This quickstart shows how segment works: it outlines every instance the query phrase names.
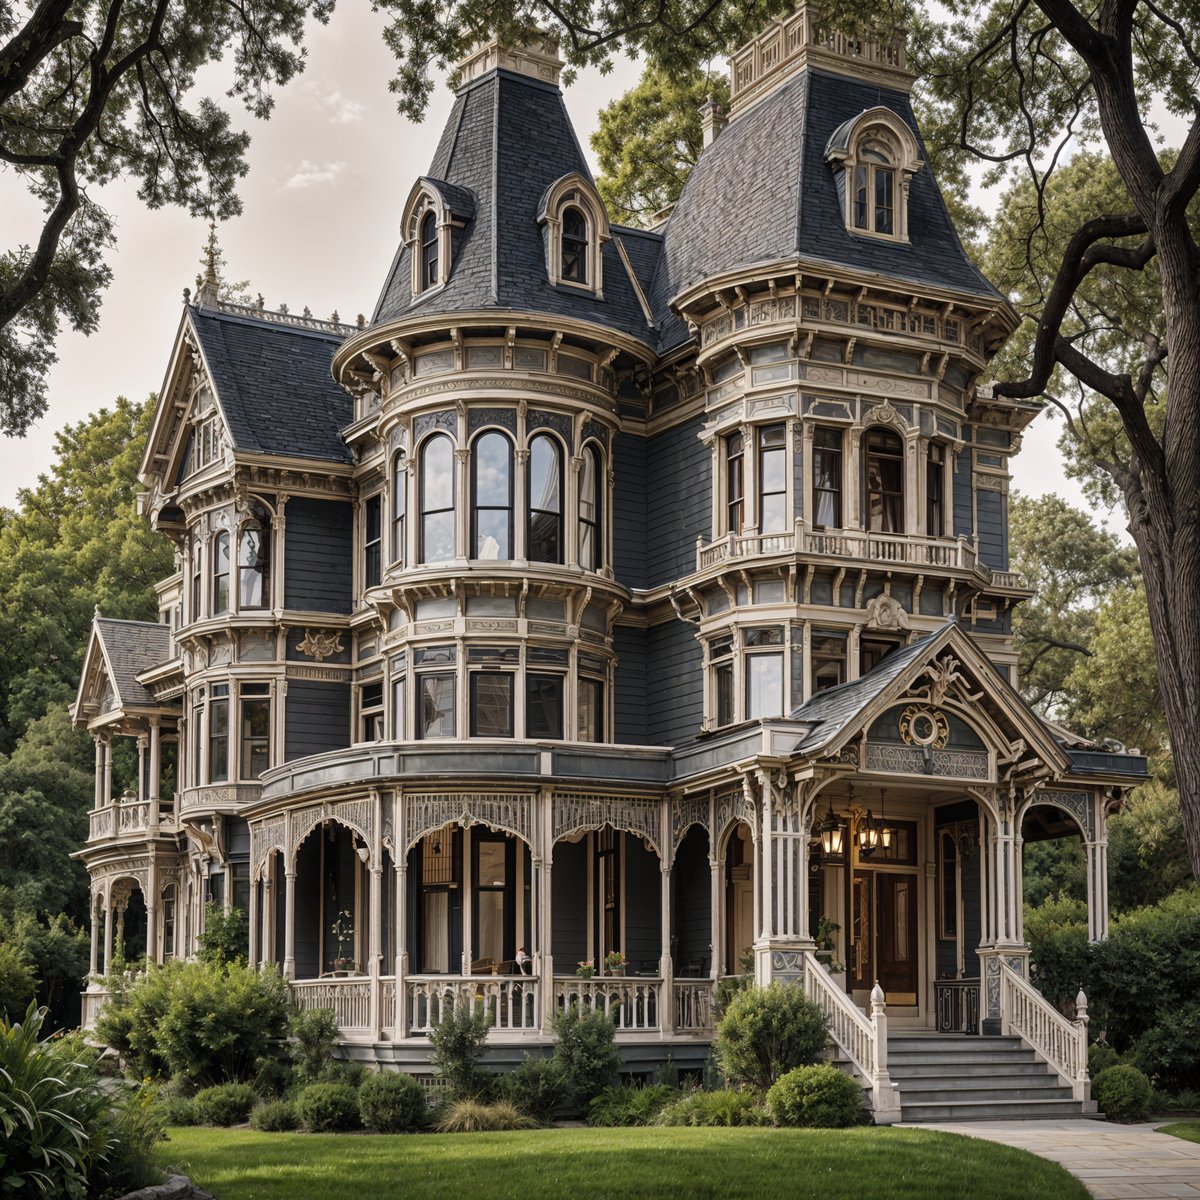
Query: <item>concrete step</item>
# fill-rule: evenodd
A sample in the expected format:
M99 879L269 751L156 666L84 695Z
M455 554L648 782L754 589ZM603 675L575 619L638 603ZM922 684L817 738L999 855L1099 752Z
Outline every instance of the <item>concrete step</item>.
M1009 1064L1032 1066L1042 1061L1033 1050L1004 1052L994 1051L973 1054L961 1053L954 1055L933 1055L910 1051L895 1052L889 1046L888 1057L889 1066L895 1068L928 1064L940 1065L948 1069L953 1065L968 1063L983 1066Z
M1000 1104L1009 1104L1021 1101L1073 1101L1072 1090L1064 1085L1038 1086L1018 1086L1002 1088L985 1087L959 1088L941 1085L928 1088L913 1088L905 1085L900 1088L901 1103L904 1108L920 1104L958 1104L968 1102L985 1101Z
M1032 1120L1039 1119L1099 1118L1094 1102L1082 1102L1071 1100L1040 1100L1034 1099L1010 1102L998 1102L994 1100L959 1101L951 1102L943 1101L907 1103L901 1095L901 1115L904 1122L925 1122L1018 1119Z
M1036 1076L1053 1074L1048 1066L1035 1060L1006 1061L1002 1060L986 1061L965 1057L941 1060L917 1062L897 1062L889 1057L889 1070L894 1079L912 1079L928 1077L970 1076L978 1078L996 1078L1012 1076Z

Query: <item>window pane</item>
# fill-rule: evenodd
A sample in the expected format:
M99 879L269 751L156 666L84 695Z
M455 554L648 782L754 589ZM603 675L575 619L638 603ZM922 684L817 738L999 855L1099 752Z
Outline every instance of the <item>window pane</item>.
M526 697L526 736L530 738L560 739L562 735L562 711L563 683L562 676L528 675Z
M251 527L242 530L239 551L239 604L242 609L259 608L264 605L264 580L266 576L269 550L269 530Z
M504 946L505 906L506 894L504 890L481 890L477 897L479 922L477 932L475 960L489 960L493 964L497 964L505 960Z
M406 680L404 675L393 679L392 688L392 719L393 737L397 740L405 740L408 736L406 718Z
M382 499L380 495L373 495L366 500L364 508L364 570L365 586L370 587L377 586L381 580L381 541Z
M562 542L561 529L561 460L557 444L547 436L542 435L532 439L529 469L529 501L530 509L527 553L531 561L561 563Z
M446 973L449 968L449 892L442 890L424 892L422 896L423 915L422 942L422 971L426 973Z
M585 217L579 209L571 207L564 210L561 236L562 260L562 279L580 283L587 283L587 226Z
M254 780L269 767L270 708L268 700L243 700L241 707L242 720L241 779Z
M214 552L213 575L214 584L213 595L213 616L228 612L229 602L229 579L230 563L229 534L220 532L214 542Z
M734 718L733 691L733 669L731 664L725 662L716 668L717 712L717 721L719 725L731 724Z
M478 887L504 887L507 882L506 861L507 863L506 843L502 841L484 840L476 840L477 856L477 869L476 882Z
M875 168L875 231L889 234L893 232L893 195L894 173L890 170Z
M435 216L431 211L423 218L421 226L422 258L422 288L428 288L436 285L439 281L438 246L438 234Z
M475 503L480 506L505 508L510 505L511 471L511 443L504 435L497 433L487 433L477 438L474 446L475 492Z
M782 655L776 654L764 655L748 655L746 662L747 719L777 717L782 714Z
M777 532L785 529L787 524L786 505L786 496L781 494L764 494L762 501L761 527L760 532L766 533Z
M509 510L477 509L475 517L476 531L475 559L507 560L512 558L509 542Z
M455 733L455 676L451 674L421 675L422 723L420 733L423 738L453 737Z
M424 510L448 509L453 507L454 475L453 450L449 437L437 436L426 443L423 453L422 490Z
M528 557L531 561L556 563L561 561L561 518L555 513L532 513L530 519Z
M584 679L579 683L578 719L577 740L591 742L603 742L603 682Z
M210 728L209 765L209 782L226 781L229 777L228 744L228 700L223 699L211 702L209 713Z
M454 558L454 512L439 513L425 516L423 528L423 537L424 549L423 560L427 562L439 562Z
M471 674L471 732L473 736L486 737L513 737L513 675L506 673L477 673Z
M580 477L580 491L579 502L580 526L579 535L580 541L579 562L584 569L595 570L600 566L599 553L599 528L600 506L598 487L601 476L599 471L597 452L593 446L585 450Z
M855 170L854 211L853 220L855 227L864 229L868 228L868 167L858 165Z

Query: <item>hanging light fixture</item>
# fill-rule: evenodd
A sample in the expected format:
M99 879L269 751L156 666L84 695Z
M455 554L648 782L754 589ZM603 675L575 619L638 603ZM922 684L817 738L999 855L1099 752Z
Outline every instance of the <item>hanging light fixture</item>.
M880 843L882 847L885 851L890 849L893 835L893 831L886 823L885 811L886 805L886 789L881 789L881 811L879 837Z
M832 798L830 797L827 815L819 829L823 856L826 862L832 863L842 861L845 851L843 823L834 815L832 808Z
M879 847L880 839L880 831L877 823L874 819L872 812L868 809L865 817L859 821L857 836L859 855L860 859L870 858Z

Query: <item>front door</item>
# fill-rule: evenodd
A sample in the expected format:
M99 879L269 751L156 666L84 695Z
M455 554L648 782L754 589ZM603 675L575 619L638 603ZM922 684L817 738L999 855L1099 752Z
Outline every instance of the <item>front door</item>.
M855 870L853 882L853 922L852 929L853 963L852 984L853 990L870 990L878 979L889 1004L912 1005L917 1004L917 876L887 871Z

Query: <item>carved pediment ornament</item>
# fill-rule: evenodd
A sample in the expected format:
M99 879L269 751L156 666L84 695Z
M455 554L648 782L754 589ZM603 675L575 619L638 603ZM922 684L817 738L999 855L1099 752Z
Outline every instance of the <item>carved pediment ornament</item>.
M975 702L983 698L983 691L972 691L968 679L959 668L963 665L951 654L947 654L925 668L913 689L915 695L923 692L931 705L940 706L945 700L947 695L953 690L957 698L970 702ZM922 679L928 679L928 686L923 689L918 685Z
M883 631L908 631L910 627L908 614L901 603L895 597L885 593L872 598L864 605L865 622L867 629Z
M342 652L344 648L341 641L341 636L339 632L327 633L317 630L307 629L305 633L305 637L297 646L297 650L301 653L311 657L320 662L334 654Z

